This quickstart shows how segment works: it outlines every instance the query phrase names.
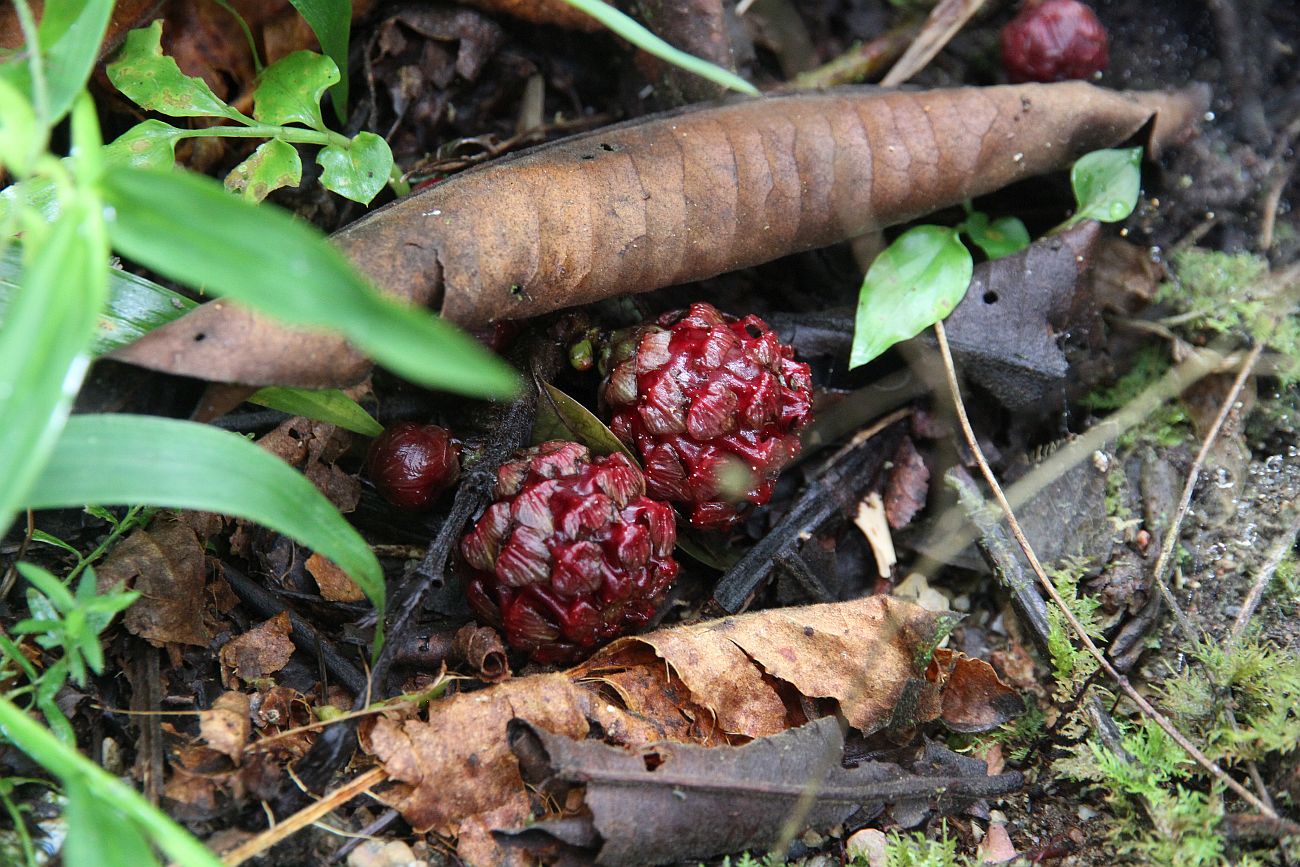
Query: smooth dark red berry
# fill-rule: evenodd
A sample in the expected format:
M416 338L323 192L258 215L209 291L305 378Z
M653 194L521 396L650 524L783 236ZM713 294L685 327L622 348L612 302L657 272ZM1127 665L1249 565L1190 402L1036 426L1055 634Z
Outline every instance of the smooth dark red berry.
M641 454L650 496L689 506L691 524L706 529L726 529L738 522L750 505L761 505L770 499L778 473L801 451L797 431L810 419L811 377L809 366L793 360L793 353L758 316L726 317L710 304L696 303L687 312L662 317L658 325L642 326L615 339L606 362L608 373L601 389L601 401L610 413L610 428L623 442Z
M371 443L367 458L367 474L381 495L392 504L407 510L422 510L432 505L440 495L460 478L460 446L446 429L435 425L422 425L410 422L403 422L391 426Z
M1078 0L1045 0L1026 4L1016 17L1003 28L1001 34L1003 66L1009 80L1013 82L1050 82L1074 79L1088 79L1105 69L1108 63L1108 40L1106 31L1091 8Z
M525 451L499 468L494 500L461 543L461 553L473 571L467 590L469 604L481 621L502 630L509 644L543 663L571 661L609 640L645 625L657 610L679 569L672 555L676 539L675 515L669 505L645 497L645 479L634 463L621 453L594 458L586 447L573 442L551 441Z

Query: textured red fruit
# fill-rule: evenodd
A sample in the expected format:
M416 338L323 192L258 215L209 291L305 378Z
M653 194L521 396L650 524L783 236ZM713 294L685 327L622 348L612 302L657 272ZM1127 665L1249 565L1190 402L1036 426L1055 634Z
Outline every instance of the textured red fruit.
M642 326L615 339L608 363L608 375L601 388L601 400L610 412L610 428L623 442L639 451L646 469L647 489L652 497L689 505L691 523L705 529L724 529L736 524L749 504L762 505L770 499L778 472L799 454L800 442L796 433L810 417L811 377L808 365L794 361L792 348L783 344L762 320L752 315L739 320L725 316L710 304L696 303L685 313L662 317L658 326Z
M621 453L593 459L587 447L571 442L551 441L525 451L499 468L495 499L461 542L461 552L473 571L467 590L469 603L480 620L503 630L509 644L539 662L569 662L604 642L645 625L654 614L679 570L672 554L677 536L672 508L645 496L645 479L634 463Z
M396 506L411 510L419 510L431 506L443 492L458 480L460 472L460 447L446 429L433 425L421 425L410 422L403 422L391 426L371 443L367 458L367 474L383 497Z
M1076 0L1045 0L1045 2L1027 4L1016 17L1003 28L1001 32L1003 67L1011 82L1050 82L1074 79L1087 79L1104 70L1109 62L1107 32L1090 7Z

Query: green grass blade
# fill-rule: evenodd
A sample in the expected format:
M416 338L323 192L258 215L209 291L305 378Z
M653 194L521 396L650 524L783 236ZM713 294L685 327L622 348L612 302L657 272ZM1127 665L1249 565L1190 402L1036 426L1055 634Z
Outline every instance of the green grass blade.
M98 319L91 350L97 356L134 341L149 331L180 316L197 305L191 300L150 280L116 269L106 268L108 285L108 300ZM22 271L21 251L12 247L0 254L0 322L4 321L7 310L18 293Z
M134 415L78 415L70 419L49 460L21 505L31 508L60 508L86 505L144 505L210 511L254 521L290 537L333 561L348 573L383 616L384 588L382 569L368 545L327 499L297 471L241 436L193 422Z
M66 212L36 244L19 279L17 292L0 322L0 535L4 532L56 442L88 365L88 348L105 292L104 262L107 252L83 223L80 207Z
M601 0L564 0L571 6L591 16L613 32L647 53L729 89L752 96L760 96L760 92L754 85L728 70L675 48L630 17Z
M112 0L84 0L69 2L45 2L37 32L43 62L47 123L52 126L64 117L83 88L96 61L113 6ZM34 97L31 69L27 60L21 59L0 66L0 74L21 91Z
M508 366L463 332L423 310L404 305L376 292L319 232L272 205L252 205L227 194L218 182L187 172L157 172L114 166L105 171L105 197L116 213L108 225L112 242L122 253L172 279L197 285L243 302L293 325L334 328L383 365L418 384L477 396L507 397L518 391L518 378Z
M368 436L377 436L383 432L383 427L357 403L340 390L312 390L292 388L268 387L259 390L248 398L248 402L289 413L333 424L351 431Z
M340 73L340 80L331 89L336 115L341 123L346 123L347 118L348 86L348 64L349 42L352 12L350 0L291 0L292 4L309 24L321 45L322 49L335 63Z
M177 823L151 804L132 788L82 755L73 747L60 742L54 735L9 701L0 696L0 730L5 740L16 746L74 790L80 786L102 804L112 804L116 811L142 831L173 861L185 867L221 867L221 860Z

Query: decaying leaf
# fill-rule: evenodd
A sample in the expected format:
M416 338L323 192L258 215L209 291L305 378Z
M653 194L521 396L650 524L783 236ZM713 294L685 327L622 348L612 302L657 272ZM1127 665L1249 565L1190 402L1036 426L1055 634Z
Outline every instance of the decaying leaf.
M347 574L328 559L314 553L306 559L305 567L315 580L322 597L328 601L341 602L360 602L365 598L365 594Z
M980 732L992 730L1020 716L1025 710L1022 698L1000 680L989 664L941 647L935 651L927 672L927 678L943 685L941 704L941 720L949 729L959 732Z
M927 465L910 437L904 437L892 460L893 466L883 498L886 516L890 529L897 530L906 527L925 504L927 497L930 474Z
M1154 152L1187 136L1202 110L1204 92L1119 93L1076 82L897 92L856 88L728 102L667 113L582 134L474 168L372 213L336 234L335 241L377 285L412 302L431 305L464 326L531 316L554 309L704 278L857 236L1067 165L1081 153L1122 142L1154 119L1151 147ZM206 379L327 388L359 381L370 365L342 340L307 331L288 331L236 305L218 301L204 305L116 353L119 360Z
M602 29L603 25L561 0L458 0L466 5L474 6L487 11L506 14L536 24L549 24L570 29L592 32Z
M231 758L238 765L250 733L250 696L241 692L229 691L218 697L209 710L199 711L200 734L209 747Z
M957 663L945 663L946 677L927 678L925 666L944 629L944 618L910 604L879 595L848 602L764 611L620 639L571 671L516 678L476 692L456 695L429 706L427 718L402 718L394 711L363 728L363 742L396 783L384 795L416 830L451 835L472 827L475 846L487 845L482 828L518 826L533 808L505 732L512 718L524 720L541 730L576 739L599 731L607 743L635 750L652 743L683 742L712 747L743 743L808 723L807 710L822 700L837 706L851 725L863 732L874 732L899 720L895 705L908 693L919 712L904 715L909 726L936 719L941 711L944 691L972 676ZM988 699L1002 702L1009 687ZM976 670L986 664L969 660Z
M246 682L258 679L281 669L288 661L296 648L289 637L292 629L288 612L282 612L223 645L219 654L222 666L234 676Z
M166 514L156 517L148 530L137 530L116 546L96 571L100 589L118 586L140 592L140 597L125 613L123 621L128 631L158 646L170 644L208 645L210 637L204 620L207 572L204 548L193 526L182 517Z
M824 829L844 822L855 814L872 817L887 803L924 797L941 790L953 802L970 801L998 792L1012 791L1022 783L1017 772L992 782L981 772L978 776L939 778L914 775L893 763L865 762L849 769L840 765L845 740L835 717L823 717L804 725L739 747L708 748L690 744L661 743L634 752L591 740L574 740L517 720L510 725L510 744L537 779L529 779L558 804L567 803L566 790L581 786L582 805L589 811L597 837L591 846L599 864L675 863L745 850L766 850L779 842L791 815L802 815L804 826ZM554 823L543 821L526 830L548 832Z

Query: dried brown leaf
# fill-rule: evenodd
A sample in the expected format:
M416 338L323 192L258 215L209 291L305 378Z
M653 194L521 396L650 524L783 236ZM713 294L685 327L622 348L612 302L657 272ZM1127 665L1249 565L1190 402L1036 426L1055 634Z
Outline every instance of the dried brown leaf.
M928 467L909 436L904 437L892 460L893 466L884 495L885 514L890 528L897 530L907 526L926 503L930 475Z
M287 610L226 643L220 650L220 658L223 668L245 682L255 680L280 670L289 660L295 648L289 637L292 628Z
M217 698L210 709L199 712L200 736L211 748L230 757L235 763L239 765L250 733L250 697L243 692L227 691Z
M123 622L128 631L158 646L171 643L206 646L211 638L203 619L206 599L205 588L207 573L204 549L196 532L186 523L175 516L165 514L155 518L148 530L137 530L116 546L96 571L100 590L120 585L138 592L142 595L125 613Z
M412 302L432 306L464 326L531 316L559 308L705 278L892 225L1068 164L1083 152L1120 143L1143 128L1154 114L1152 152L1184 138L1202 112L1204 93L1119 93L1076 82L905 92L855 88L708 105L582 134L471 169L368 215L335 235L335 241L377 285ZM328 387L360 381L369 363L341 339L281 328L228 303L214 301L117 352L116 358L166 371L222 381Z
M344 571L325 558L314 553L306 560L305 567L315 580L323 598L335 602L358 602L365 598L364 593Z
M941 647L935 651L927 672L927 678L942 685L940 717L947 727L956 732L969 733L990 731L1020 716L1024 711L1024 702L1014 689L1002 681L989 663Z

